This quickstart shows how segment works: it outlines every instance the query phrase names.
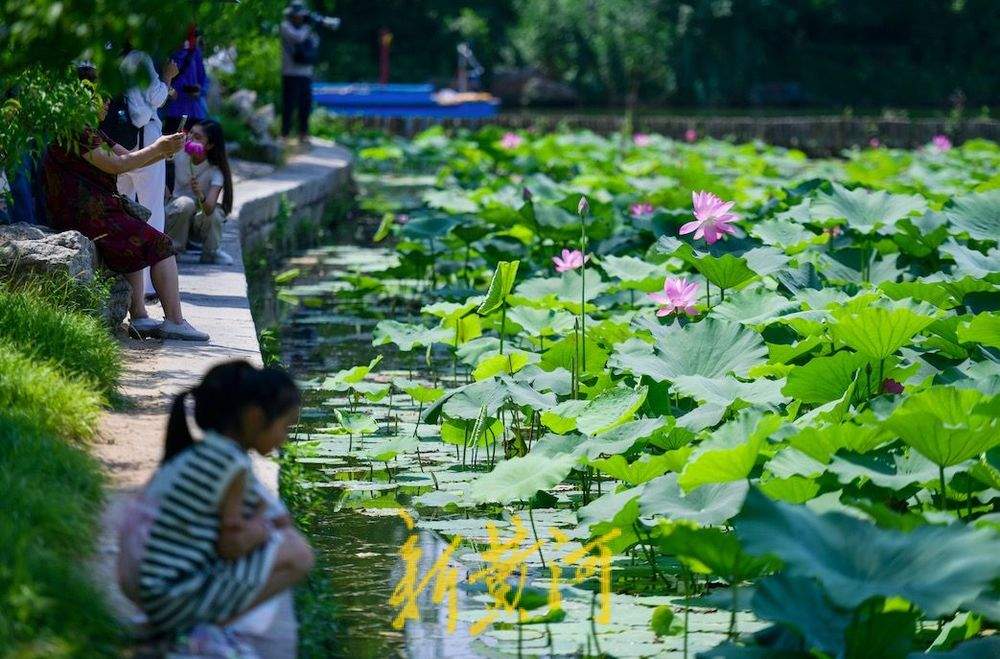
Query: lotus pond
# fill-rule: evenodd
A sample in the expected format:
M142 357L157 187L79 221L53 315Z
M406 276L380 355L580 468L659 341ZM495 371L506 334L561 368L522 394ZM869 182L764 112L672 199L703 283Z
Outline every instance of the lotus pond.
M305 656L359 656L996 657L1000 652L1000 357L1000 149L993 143L937 141L917 151L874 148L820 161L790 149L706 140L682 144L653 135L603 137L588 133L515 134L487 128L455 135L432 129L408 141L370 133L350 138L358 159L359 205L336 242L289 258L275 279L284 319L276 336L281 357L307 390L302 423L282 459L282 492L319 551L319 566L299 599ZM391 598L410 567L429 581L404 627L392 626L402 606ZM457 576L455 589L434 600L437 559ZM475 576L498 563L497 545L504 542L513 560L490 581Z

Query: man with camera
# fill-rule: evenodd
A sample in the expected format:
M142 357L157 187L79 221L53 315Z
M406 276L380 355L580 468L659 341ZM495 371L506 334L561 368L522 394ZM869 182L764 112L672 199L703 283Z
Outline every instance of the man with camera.
M315 64L318 59L319 38L312 26L317 25L331 30L338 28L341 20L312 13L301 0L293 0L285 10L285 15L280 27L282 46L282 136L287 138L291 131L296 112L299 139L301 144L308 145L308 126L312 103L312 82Z

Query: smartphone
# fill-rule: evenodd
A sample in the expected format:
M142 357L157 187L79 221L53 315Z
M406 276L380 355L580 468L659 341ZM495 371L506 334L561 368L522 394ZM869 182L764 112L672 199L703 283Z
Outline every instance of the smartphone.
M186 133L185 129L188 118L188 114L184 114L181 118L180 123L178 127L178 133ZM172 154L166 158L167 161L173 161L174 157L174 154Z

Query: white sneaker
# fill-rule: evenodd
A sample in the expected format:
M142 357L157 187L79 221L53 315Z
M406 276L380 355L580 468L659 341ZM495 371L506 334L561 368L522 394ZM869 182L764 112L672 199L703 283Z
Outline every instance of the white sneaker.
M208 341L210 336L206 333L198 331L185 320L180 323L175 323L165 319L159 327L158 334L165 339L173 339L189 341Z
M129 327L130 331L142 338L152 334L155 334L163 322L150 317L143 317L145 318L131 319L129 323Z
M224 251L220 249L213 253L209 252L203 252L200 258L200 262L204 264L212 264L226 266L232 265L234 261L233 257Z

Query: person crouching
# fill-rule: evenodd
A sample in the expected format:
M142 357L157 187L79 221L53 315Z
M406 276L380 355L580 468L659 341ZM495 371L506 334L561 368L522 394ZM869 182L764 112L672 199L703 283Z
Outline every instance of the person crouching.
M169 199L166 205L166 232L171 238L179 254L191 247L201 246L201 263L228 265L233 264L233 258L221 249L222 229L233 203L233 184L221 125L214 120L206 119L193 124L183 151L175 156L172 189L168 180Z

